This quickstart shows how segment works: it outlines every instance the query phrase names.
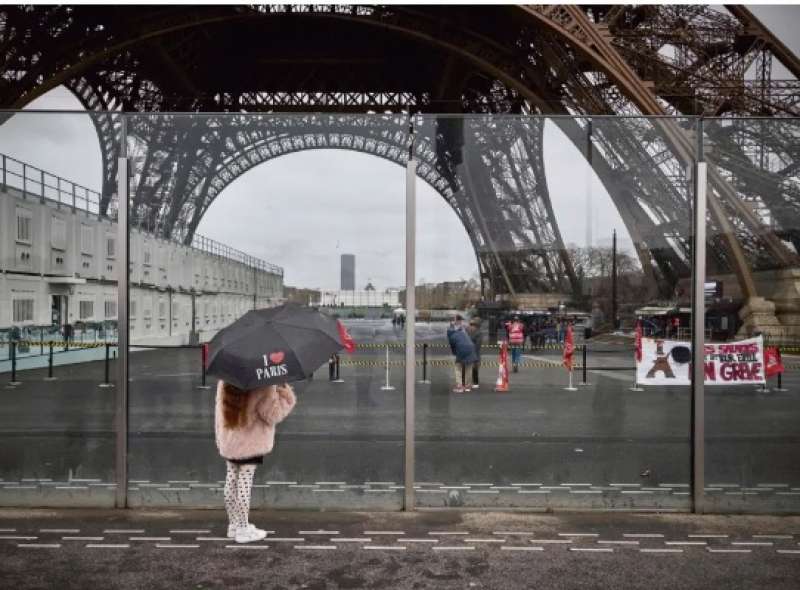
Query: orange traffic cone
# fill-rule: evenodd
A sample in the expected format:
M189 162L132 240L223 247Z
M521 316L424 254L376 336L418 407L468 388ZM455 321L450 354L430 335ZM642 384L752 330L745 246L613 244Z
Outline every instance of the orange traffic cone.
M498 378L496 384L495 391L500 392L509 392L508 384L509 386L508 375L508 346L506 341L500 342L499 365Z

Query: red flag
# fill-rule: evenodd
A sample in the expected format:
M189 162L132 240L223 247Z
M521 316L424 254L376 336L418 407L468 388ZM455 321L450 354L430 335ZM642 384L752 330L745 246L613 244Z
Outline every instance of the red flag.
M345 349L349 353L354 353L356 345L353 339L344 326L341 321L337 320L337 323L339 334Z
M637 320L635 332L635 360L640 363L642 359L642 324L641 320Z
M567 327L563 352L563 365L570 371L572 371L573 365L574 341L573 327L570 322Z
M770 377L784 372L784 368L779 348L777 347L765 347L764 354L765 376Z

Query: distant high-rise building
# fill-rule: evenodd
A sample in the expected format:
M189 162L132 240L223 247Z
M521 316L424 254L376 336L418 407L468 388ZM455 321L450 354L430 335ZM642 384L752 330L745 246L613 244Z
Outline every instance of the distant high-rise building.
M341 254L341 281L340 290L345 291L355 291L355 255L349 254Z

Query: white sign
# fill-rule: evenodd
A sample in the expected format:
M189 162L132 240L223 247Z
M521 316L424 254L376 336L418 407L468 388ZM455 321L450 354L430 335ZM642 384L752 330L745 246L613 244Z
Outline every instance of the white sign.
M730 343L710 343L705 345L704 365L705 385L765 384L763 338L759 337ZM636 366L638 384L645 385L691 385L691 343L679 341L648 338L641 338L642 351L641 359Z

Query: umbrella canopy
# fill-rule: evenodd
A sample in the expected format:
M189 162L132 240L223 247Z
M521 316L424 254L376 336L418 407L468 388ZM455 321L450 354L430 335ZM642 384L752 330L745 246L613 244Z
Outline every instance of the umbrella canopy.
M302 380L328 360L331 355L344 347L336 320L312 309L294 304L286 304L275 308L250 311L219 332L210 342L207 372L243 390L250 390L267 385Z

